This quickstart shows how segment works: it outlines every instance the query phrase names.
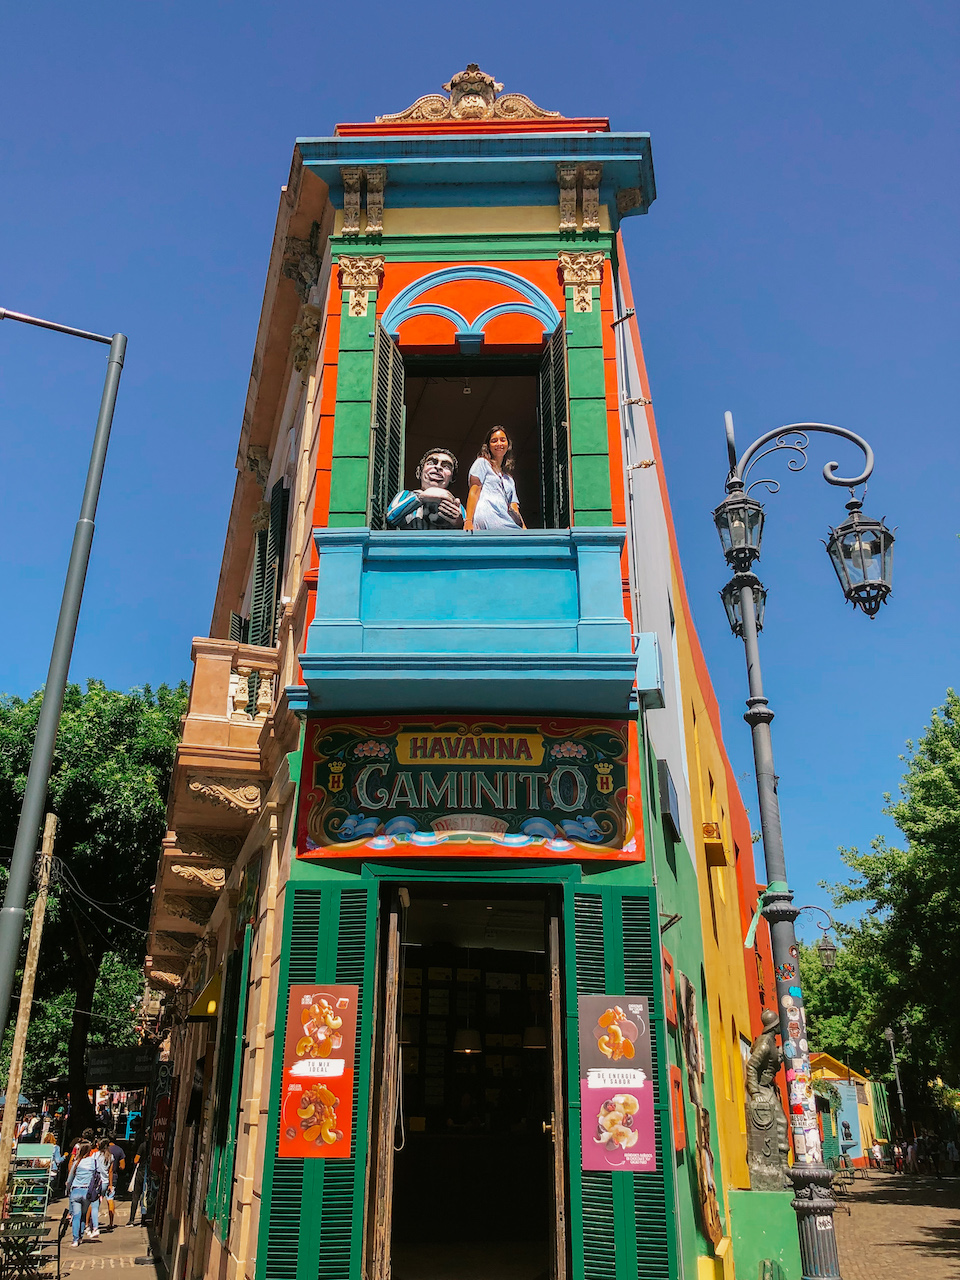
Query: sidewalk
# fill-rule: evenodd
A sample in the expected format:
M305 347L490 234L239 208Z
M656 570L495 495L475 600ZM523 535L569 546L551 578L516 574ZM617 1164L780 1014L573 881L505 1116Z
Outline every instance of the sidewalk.
M905 1176L871 1170L868 1181L856 1180L849 1195L841 1198L835 1218L842 1280L960 1280L960 1177ZM851 1210L849 1217L842 1207L845 1203Z
M104 1230L108 1218L106 1212L102 1213L99 1239L89 1240L85 1237L79 1248L71 1248L72 1232L68 1231L63 1241L61 1253L61 1272L63 1276L77 1272L97 1272L137 1267L141 1280L154 1280L159 1274L151 1259L148 1260L148 1231L139 1225L127 1226L130 1207L129 1199L117 1200L116 1225L114 1231ZM54 1235L68 1201L64 1198L50 1204L48 1218Z

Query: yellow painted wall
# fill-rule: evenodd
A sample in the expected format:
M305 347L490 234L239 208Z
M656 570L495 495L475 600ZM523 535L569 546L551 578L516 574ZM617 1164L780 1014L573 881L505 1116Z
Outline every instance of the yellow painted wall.
M559 205L541 206L420 208L383 209L383 235L469 235L518 233L537 234L556 234L559 226ZM610 231L609 211L605 205L600 206L600 230ZM340 209L335 215L334 234L341 235L344 215ZM389 186L386 190L386 205L389 206Z
M724 1188L750 1188L746 1156L746 1120L740 1036L752 1040L751 1013L747 987L731 813L741 801L727 789L727 762L722 742L714 730L695 666L684 609L676 610L677 651L690 786L705 972L708 1002L716 1114L714 1124ZM709 866L701 833L703 823L719 822L728 866ZM740 849L740 856L752 858L752 846ZM681 599L681 590L674 579L674 599Z

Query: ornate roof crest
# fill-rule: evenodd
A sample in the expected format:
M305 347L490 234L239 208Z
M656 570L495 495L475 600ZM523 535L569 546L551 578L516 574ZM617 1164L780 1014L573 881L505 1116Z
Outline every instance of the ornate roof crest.
M447 98L440 94L429 94L420 98L404 111L376 117L376 123L491 120L562 119L560 112L545 110L537 106L525 95L514 93L502 94L503 86L481 70L477 63L471 63L442 87L451 95Z

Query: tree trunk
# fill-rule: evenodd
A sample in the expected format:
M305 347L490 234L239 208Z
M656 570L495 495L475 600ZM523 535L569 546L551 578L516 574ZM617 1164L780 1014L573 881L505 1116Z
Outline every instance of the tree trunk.
M70 1105L68 1128L70 1140L81 1134L84 1129L94 1126L96 1117L95 1107L88 1097L85 1060L90 1027L90 1015L103 954L101 949L88 946L79 923L71 909L70 914L74 929L74 945L70 949L76 960L73 985L75 1003L68 1046L68 1090Z

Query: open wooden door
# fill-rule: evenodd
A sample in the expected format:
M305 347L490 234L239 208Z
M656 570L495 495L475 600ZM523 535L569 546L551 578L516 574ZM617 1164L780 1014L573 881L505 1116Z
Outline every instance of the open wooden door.
M383 1015L377 1056L375 1101L372 1115L370 1175L368 1181L368 1252L367 1280L389 1280L391 1273L391 1245L394 1165L394 1138L397 1114L399 1073L400 1069L398 1013L400 964L401 960L400 931L400 902L395 892L382 919L381 945L384 962L380 992Z
M564 1009L562 987L561 927L557 908L552 908L547 918L547 953L549 980L551 1069L552 1077L552 1114L550 1126L553 1149L553 1175L554 1213L552 1221L552 1261L551 1280L567 1280L566 1149L566 1100L564 1094L563 1065L564 1059L563 1036Z

